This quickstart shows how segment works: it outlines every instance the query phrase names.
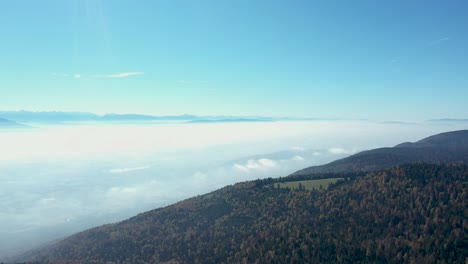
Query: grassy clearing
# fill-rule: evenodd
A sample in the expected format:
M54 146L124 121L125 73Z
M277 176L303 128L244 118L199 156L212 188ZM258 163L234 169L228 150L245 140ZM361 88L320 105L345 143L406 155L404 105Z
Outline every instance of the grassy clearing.
M332 184L338 181L339 180L343 180L343 178L330 178L328 179L309 180L299 181L295 181L279 183L275 183L275 187L294 189L299 189L300 187L306 190L318 190L322 189L324 190L328 188L330 184Z

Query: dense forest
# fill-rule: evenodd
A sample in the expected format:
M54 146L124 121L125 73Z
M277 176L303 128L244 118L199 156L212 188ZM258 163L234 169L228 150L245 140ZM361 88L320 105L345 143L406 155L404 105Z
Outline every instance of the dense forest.
M205 195L195 197L164 208L153 210L119 223L102 226L77 234L51 246L24 255L22 261L34 261L56 263L352 263L356 262L365 263L465 263L468 259L468 168L466 164L433 165L425 164L401 165L385 170L359 174L339 174L334 177L344 179L330 185L329 190L313 190L278 188L276 182L291 180L287 178L260 180L235 184Z

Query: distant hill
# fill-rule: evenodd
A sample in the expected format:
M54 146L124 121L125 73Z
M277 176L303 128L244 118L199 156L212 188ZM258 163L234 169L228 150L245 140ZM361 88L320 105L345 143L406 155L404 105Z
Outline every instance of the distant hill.
M468 162L468 130L455 131L443 133L426 138L414 143L403 143L391 148L380 148L361 152L325 165L309 167L298 171L291 175L307 175L321 173L329 173L365 171L370 171L388 168L407 163L423 162L432 163L457 162Z
M14 261L34 261L52 263L357 263L465 263L468 259L468 181L468 163L466 152L467 130L440 134L414 143L404 143L392 148L386 148L363 152L327 165L327 169L317 174L303 174L240 183L203 195L188 199L173 205L143 213L122 222L94 228L74 235L61 241L27 253L19 257ZM417 162L380 170L376 168L410 160ZM338 164L337 173L332 173L331 164ZM436 164L426 164L418 163L423 159ZM458 164L440 164L454 162Z
M459 130L461 131L456 131L443 133L428 137L419 141L415 143L403 143L394 147L398 148L431 148L446 149L450 149L454 151L464 150L464 149L468 148L468 130Z
M16 128L27 127L23 125L7 119L1 118L0 119L0 128Z

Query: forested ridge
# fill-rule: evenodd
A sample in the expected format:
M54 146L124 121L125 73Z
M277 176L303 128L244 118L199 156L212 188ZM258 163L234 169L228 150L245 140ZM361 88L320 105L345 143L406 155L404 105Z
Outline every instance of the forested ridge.
M335 178L345 178L324 191L293 190L275 187L275 183L291 179L287 178L258 180L236 184L205 195L195 197L167 207L147 212L122 222L98 227L72 236L54 245L24 255L22 261L32 261L58 263L352 263L356 262L365 263L465 263L468 258L468 169L466 164L431 165L427 164L408 164L385 170L365 173L338 174Z
M345 158L323 165L304 168L292 174L299 176L312 176L317 173L321 174L326 173L343 173L372 171L386 169L394 166L412 163L450 163L455 162L468 163L468 130L455 131L442 133L428 137L414 143L407 142L399 144L394 147L379 148L360 152Z

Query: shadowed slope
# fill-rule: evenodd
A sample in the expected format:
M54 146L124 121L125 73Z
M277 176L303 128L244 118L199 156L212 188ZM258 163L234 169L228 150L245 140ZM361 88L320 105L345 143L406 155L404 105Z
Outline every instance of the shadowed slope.
M455 131L443 133L426 138L414 143L403 143L391 148L382 148L361 152L340 160L335 161L325 165L309 167L298 171L291 175L309 175L319 173L332 173L358 171L370 171L388 168L407 163L423 162L430 163L459 162L468 162L468 130Z

